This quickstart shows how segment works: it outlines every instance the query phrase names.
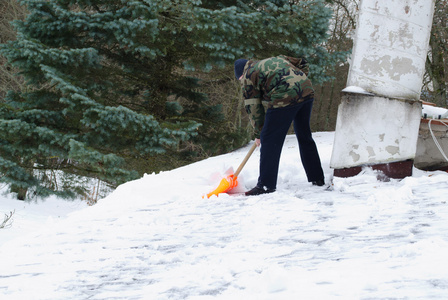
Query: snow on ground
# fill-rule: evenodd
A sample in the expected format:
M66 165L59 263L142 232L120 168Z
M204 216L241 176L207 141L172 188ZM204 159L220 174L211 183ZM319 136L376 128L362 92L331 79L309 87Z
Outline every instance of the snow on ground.
M9 229L0 229L0 299L11 299L256 299L446 299L448 294L448 174L444 172L425 172L414 169L414 175L403 180L377 181L375 172L367 169L356 177L333 179L332 190L309 185L299 161L295 136L288 136L283 150L277 193L251 197L225 194L205 200L200 197L217 186L220 178L229 167L237 168L251 145L229 154L215 157L171 171L145 176L139 180L127 183L93 207L87 207L81 202L50 201L27 204L11 200L1 200L0 214L16 209L14 220ZM333 132L314 133L329 184L332 172L329 165L334 136ZM240 175L241 190L253 187L257 179L259 153L257 149Z
M87 206L86 202L81 200L71 201L65 201L54 197L50 197L44 200L36 200L28 202L20 201L16 200L12 195L5 195L7 187L3 185L0 189L0 226L5 219L4 229L0 229L0 247L8 241L15 238L37 230L43 227L49 226L52 227L55 221L66 218L71 212L86 208ZM7 221L5 216L8 216Z

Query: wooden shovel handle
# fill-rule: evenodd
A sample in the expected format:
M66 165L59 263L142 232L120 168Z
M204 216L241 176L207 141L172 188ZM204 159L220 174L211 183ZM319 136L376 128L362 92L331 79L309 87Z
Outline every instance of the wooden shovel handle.
M254 143L247 154L246 155L242 162L239 166L235 173L234 172L234 177L237 177L243 168L254 151L256 149L257 145L255 142Z

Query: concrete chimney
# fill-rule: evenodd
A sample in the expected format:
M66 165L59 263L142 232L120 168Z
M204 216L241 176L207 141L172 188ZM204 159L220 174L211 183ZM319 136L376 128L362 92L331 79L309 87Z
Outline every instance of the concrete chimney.
M413 160L415 156L421 113L420 96L431 29L435 0L361 0L346 89L342 90L342 99L338 109L338 113L334 144L330 165L334 170L334 176L345 177L357 175L365 165L381 171L388 178L402 178L412 175Z

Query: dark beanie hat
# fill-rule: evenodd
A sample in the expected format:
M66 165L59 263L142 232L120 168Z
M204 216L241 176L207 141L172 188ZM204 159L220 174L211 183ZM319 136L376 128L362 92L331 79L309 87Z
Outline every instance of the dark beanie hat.
M244 72L244 68L246 64L249 61L246 59L237 59L234 64L234 68L236 79L239 79L243 73Z

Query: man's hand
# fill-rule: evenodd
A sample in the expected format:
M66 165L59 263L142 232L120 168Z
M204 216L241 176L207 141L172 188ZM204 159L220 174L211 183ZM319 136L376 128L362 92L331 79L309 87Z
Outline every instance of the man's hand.
M257 139L256 137L255 142L259 148L260 144L261 146L261 141L258 137Z

